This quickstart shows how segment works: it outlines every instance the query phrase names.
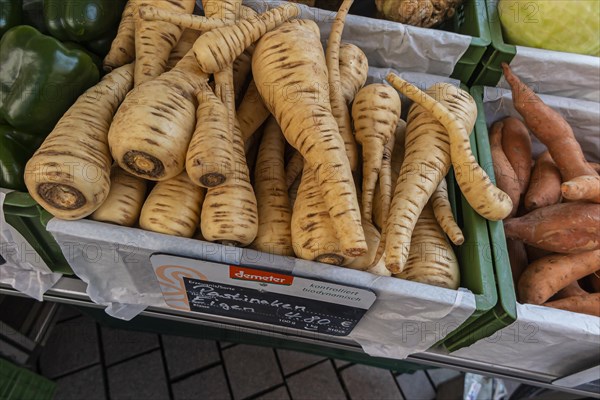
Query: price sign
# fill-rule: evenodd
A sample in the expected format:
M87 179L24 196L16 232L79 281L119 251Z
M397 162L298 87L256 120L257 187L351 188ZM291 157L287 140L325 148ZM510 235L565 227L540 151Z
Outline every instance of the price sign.
M169 306L185 310L229 317L336 336L348 336L375 300L375 294L367 290L246 267L232 266L165 255L152 255L151 260L161 287L165 300Z

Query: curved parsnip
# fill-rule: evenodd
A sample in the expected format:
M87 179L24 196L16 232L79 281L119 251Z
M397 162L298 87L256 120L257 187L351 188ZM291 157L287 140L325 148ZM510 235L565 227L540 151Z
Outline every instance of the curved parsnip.
M368 71L369 67L367 58L363 51L356 45L349 43L341 43L339 53L339 69L341 85L341 90L346 103L349 104L353 101L356 94L365 84L368 76Z
M89 217L93 220L112 223L123 226L132 226L137 223L145 197L146 191L146 181L130 174L120 168L115 164L111 171L111 184L108 196L99 208Z
M363 161L362 214L362 219L372 220L372 206L374 192L381 168L385 146L395 132L401 111L401 103L399 95L394 88L385 84L371 84L361 89L356 95L352 108L352 114L356 135L356 139L362 146Z
M302 178L302 174L300 174L288 189L288 195L290 203L290 208L292 211L297 197L299 186L301 182Z
M291 227L292 240L294 251L297 257L308 260L312 260L333 265L344 265L352 261L343 254L339 239L333 227L333 223L319 187L315 171L310 168L305 168L303 172L302 177L293 208Z
M451 246L448 242L442 230L438 224L434 216L431 204L428 204L424 209L415 227L411 240L410 254L405 268L401 273L394 276L399 278L428 284L451 289L457 289L460 284L460 273L457 259Z
M304 160L299 152L295 151L287 163L285 170L285 174L286 184L289 189L301 174L304 166Z
M426 110L418 104L413 104L408 114L405 142L405 156L400 173L396 182L390 213L386 222L386 263L393 273L401 272L409 256L412 232L422 210L450 169L451 157L447 130ZM430 87L426 92L453 109L458 120L471 131L475 123L476 109L475 103L468 93L450 84L438 83Z
M240 105L241 101L241 97L246 86L246 83L251 71L251 63L252 55L254 51L254 44L252 44L238 57L235 60L232 67L233 76L233 80L235 95L236 104Z
M343 94L340 73L340 49L341 39L346 17L354 0L344 0L341 5L332 26L326 49L326 60L328 72L329 84L329 93L332 113L337 123L340 134L344 142L346 152L352 172L356 172L358 168L358 151L356 141L353 134L352 129L350 113Z
M308 167L313 171L331 218L334 231L340 239L342 251L345 255L355 257L367 253L367 246L362 227L356 192L349 163L335 118L331 115L326 64L320 40L320 31L315 22L307 20L296 20L285 24L262 37L257 44L253 60L253 75L261 97L282 128L288 142L301 153Z
M188 148L186 158L186 170L193 183L206 188L215 187L223 184L234 168L233 153L233 145L229 134L226 129L227 113L226 107L215 95L206 83L197 94L199 104L196 114L196 127Z
M456 245L460 245L464 243L464 237L462 231L455 221L448 196L448 192L446 180L442 179L440 183L432 195L431 200L435 217L443 231L447 234L450 240Z
M124 8L118 28L117 34L112 43L109 51L103 61L103 68L105 72L109 72L116 68L135 61L135 13L136 15L139 0L129 0Z
M115 112L133 85L133 64L127 64L114 70L105 76L100 82L83 93L62 117L40 147L26 164L24 179L30 195L47 211L56 217L68 220L76 220L86 217L97 209L108 195L110 187L110 173L112 161L107 140L107 135Z
M159 76L166 70L166 66L169 55L177 43L183 31L182 27L170 23L159 21L148 21L143 19L139 16L135 16L135 51L136 57L134 79L134 83L136 87ZM195 4L195 0L170 0L166 1L153 2L158 7L170 11L192 14ZM144 0L139 0L139 7L141 8L148 3Z
M249 245L256 237L258 229L258 215L256 197L250 181L248 167L246 161L242 139L238 124L236 124L234 132L233 157L235 167L232 176L228 176L226 181L220 186L208 189L202 209L201 229L203 235L207 240L223 244L243 247Z
M195 42L199 37L202 32L190 29L185 29L176 45L171 52L168 59L166 66L166 71L171 70L189 51L193 46Z
M206 84L208 77L200 71L191 51L170 71L151 81L136 87L129 93L116 113L108 135L109 146L113 157L120 167L134 175L150 180L160 181L172 178L184 171L187 149L194 130L197 104L194 94Z
M285 139L275 119L271 117L265 127L259 150L255 173L255 187L258 206L258 233L251 247L257 250L273 254L286 255L293 255L291 232L291 212L286 184L284 176L284 163Z
M392 72L387 79L394 87L409 98L425 108L447 129L450 140L450 152L457 182L470 205L483 217L490 220L501 220L507 217L512 209L512 202L507 194L494 186L486 172L477 162L471 150L469 138L469 131L447 108L413 85L403 80Z
M196 31L206 31L231 24L220 18L212 18L205 16L192 15L191 12L185 12L170 10L147 3L140 6L139 12L140 18L145 21L152 21L160 23L170 24L178 26L178 27Z
M381 239L381 235L377 229L370 221L363 219L363 227L368 245L368 251L366 254L356 258L345 266L352 269L361 270L366 270L371 267L374 263L376 255L379 245Z
M295 4L287 3L255 17L240 20L234 25L214 29L204 34L194 45L194 53L202 71L209 73L213 73L221 71L232 64L244 51L248 47L268 32L276 28L287 21L299 15L299 9Z
M159 182L154 187L143 205L139 222L141 228L150 231L189 238L193 236L200 221L200 212L205 194L205 189L192 184L185 171L179 175L171 179Z

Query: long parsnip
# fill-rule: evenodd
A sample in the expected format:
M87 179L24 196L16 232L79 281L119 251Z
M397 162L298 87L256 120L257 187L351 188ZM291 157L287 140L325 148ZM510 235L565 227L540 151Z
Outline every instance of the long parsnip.
M358 169L358 151L356 141L353 134L350 113L343 94L340 72L340 45L346 17L354 0L343 0L332 25L331 31L328 39L326 51L326 60L328 72L329 84L329 95L331 103L332 114L336 120L340 134L344 142L346 153L350 163L351 170L355 173Z
M252 248L269 253L283 255L293 255L291 232L291 213L284 173L284 161L285 139L275 119L271 117L264 128L263 137L260 145L255 172L255 189L258 205L258 232L256 238L251 245Z
M178 10L171 10L158 6L152 4L154 3L143 3L139 9L139 15L142 20L175 25L183 29L188 29L198 31L208 31L212 29L229 25L230 23L218 17L216 18L212 18L205 16L200 16Z
M268 118L270 114L258 92L255 82L252 80L249 85L240 105L237 110L237 116L240 124L240 128L244 142L247 142L249 139Z
M166 71L171 70L189 51L193 46L195 42L199 37L202 32L194 30L189 29L185 29L176 45L171 52L167 61L166 67Z
M139 0L129 0L124 8L118 28L117 34L112 43L109 51L103 61L103 69L107 72L124 65L135 61L135 15L138 9Z
M341 90L346 103L350 104L353 100L357 92L365 85L368 75L368 71L369 67L367 58L363 51L356 45L349 43L341 43L339 53L339 67Z
M391 86L384 84L371 84L361 89L356 95L352 108L352 116L356 133L356 141L362 145L363 165L362 208L362 218L372 221L372 206L374 192L381 168L385 146L395 132L401 111L401 103L399 95Z
M441 228L455 245L460 245L464 243L464 236L461 229L456 222L453 215L450 202L448 196L448 192L446 180L442 179L440 183L432 195L431 200L435 217Z
M110 172L112 161L107 140L107 135L115 112L133 85L133 63L114 69L97 84L81 95L59 121L40 147L26 164L25 173L25 183L30 194L42 207L53 215L61 219L74 220L86 217L97 209L107 197L110 187Z
M253 74L258 89L267 107L276 118L290 144L300 152L315 176L331 218L334 230L339 238L342 250L345 255L356 257L366 253L367 247L362 227L356 192L348 159L336 122L331 113L326 64L320 40L320 31L315 22L307 20L294 20L265 35L258 41L253 59ZM279 83L273 91L273 82Z
M493 185L487 174L477 162L471 150L469 138L469 130L443 105L433 99L415 86L403 80L392 72L386 79L397 89L402 93L425 108L447 129L450 140L450 150L456 178L459 185L468 202L480 215L490 220L501 220L507 217L512 209L512 203L508 195ZM473 101L469 94L465 94Z
M292 185L301 174L304 166L304 160L299 152L295 151L292 156L289 160L286 166L285 170L286 184L289 189Z

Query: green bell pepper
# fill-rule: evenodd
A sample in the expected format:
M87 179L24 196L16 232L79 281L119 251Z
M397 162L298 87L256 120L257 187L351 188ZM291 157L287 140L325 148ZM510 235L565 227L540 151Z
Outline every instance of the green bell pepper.
M0 187L22 191L26 191L24 180L24 172L26 163L43 141L45 139L37 135L27 133L19 131L7 125L0 125Z
M22 0L23 4L23 8L22 11L23 15L22 24L27 25L33 26L39 31L44 34L48 34L48 31L45 25L43 11L43 6L44 0Z
M22 16L22 0L0 0L0 36L4 35L4 33L13 27L21 24Z
M44 0L44 17L45 23L51 35L62 41L71 41L82 42L91 41L102 37L119 24L121 16L125 3L123 0Z
M49 133L61 117L84 91L99 81L99 70L90 56L82 50L70 49L52 37L41 34L33 27L23 25L12 28L0 39L0 87L0 118L17 129L41 135Z

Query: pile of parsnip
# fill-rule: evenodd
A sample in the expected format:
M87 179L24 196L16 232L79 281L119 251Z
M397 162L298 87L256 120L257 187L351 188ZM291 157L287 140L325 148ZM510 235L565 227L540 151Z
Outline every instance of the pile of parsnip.
M507 82L511 85L514 107L525 120L509 117L493 123L490 133L490 143L497 184L510 195L513 202L513 209L504 224L513 278L518 289L519 302L547 306L600 317L600 186L599 165L587 162L571 127L561 115L549 107L528 87L519 80L505 63L503 67ZM529 130L547 147L546 151L532 161L532 145Z
M261 14L241 5L241 0L203 0L205 16L192 15L194 0L149 1L129 0L118 34L104 63L108 75L78 99L28 163L25 180L30 194L47 210L58 218L73 220L89 216L94 220L237 246L248 246L264 252L298 257L451 288L460 286L458 263L446 235L458 246L465 240L451 213L445 179L452 164L461 189L474 209L486 218L501 220L512 210L511 198L494 186L473 157L468 140L476 118L475 102L468 93L449 84L436 84L424 92L391 73L387 79L392 85L378 83L365 86L368 70L367 57L357 46L341 42L343 25L352 1L345 0L338 11L325 51L321 45L320 30L312 20L297 19L299 8L290 2ZM399 91L414 102L408 113L407 122L402 121Z

